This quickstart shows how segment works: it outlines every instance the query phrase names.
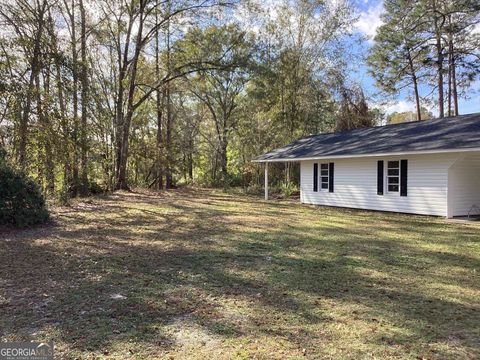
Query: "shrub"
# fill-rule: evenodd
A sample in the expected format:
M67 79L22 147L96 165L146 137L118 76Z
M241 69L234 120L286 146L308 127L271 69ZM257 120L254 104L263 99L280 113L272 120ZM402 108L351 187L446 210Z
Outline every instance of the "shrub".
M94 195L103 194L105 193L105 189L100 185L96 182L93 181L89 183L89 193Z
M39 186L31 179L22 173L16 171L10 167L0 158L0 224L5 225L13 225L19 227L27 226L43 222L48 219L48 212L45 205L45 201L41 193Z
M262 195L264 190L262 185L257 184L253 184L248 186L245 188L245 193L251 195Z
M282 183L280 186L282 194L286 197L290 197L295 194L299 191L298 186L293 183L294 182L290 182L288 183Z

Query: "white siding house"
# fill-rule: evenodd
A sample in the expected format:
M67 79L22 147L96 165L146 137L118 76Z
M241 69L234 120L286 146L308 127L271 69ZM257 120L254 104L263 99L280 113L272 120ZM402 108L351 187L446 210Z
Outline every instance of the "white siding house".
M269 162L300 161L300 199L302 203L320 205L451 217L479 214L480 200L480 141L467 142L468 147L462 147L452 141L459 129L458 116L449 128L447 120L428 120L435 125L445 130L439 133L438 137L432 137L430 128L428 139L436 144L442 145L442 137L447 138L450 148L442 147L438 149L412 149L412 140L422 141L422 131L414 126L425 126L429 121L398 125L378 127L372 132L364 134L361 130L342 133L338 136L331 134L320 135L302 140L259 157L255 161L266 163L266 171ZM415 133L416 137L407 139L404 151L398 146L391 152L383 150L370 153L360 154L356 151L363 141L367 142L367 148L375 144L375 139L393 131L400 135L405 128L409 130L407 134ZM470 132L473 126L480 132L480 115L472 119L463 119ZM343 145L352 149L352 154L339 154ZM330 151L324 143L328 143L337 151ZM352 147L352 141L356 144L357 148ZM479 136L478 132L470 136ZM397 143L402 139L395 138Z
M477 162L471 166L470 162L462 160L465 155L449 153L451 154L436 154L350 158L344 159L329 159L300 161L300 197L301 203L397 212L429 215L448 216L448 209L451 208L450 217L455 216L466 215L474 204L480 205L480 155L477 155ZM407 196L400 196L400 191L388 191L387 180L387 166L384 167L384 192L382 196L377 193L377 166L378 160L383 160L386 165L390 161L408 160ZM314 192L313 181L314 183L313 168L314 164L330 163L334 163L334 191L330 192L320 186ZM469 172L476 171L476 174L469 174L458 170L460 166L467 167ZM453 192L451 204L447 203L449 191Z

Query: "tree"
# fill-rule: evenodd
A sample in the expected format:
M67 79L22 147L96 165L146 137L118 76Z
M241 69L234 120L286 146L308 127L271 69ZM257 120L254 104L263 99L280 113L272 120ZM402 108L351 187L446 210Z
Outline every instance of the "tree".
M169 68L162 79L154 80L147 84L137 84L138 63L145 48L153 39L159 29L170 24L172 20L206 9L222 5L224 3L214 0L203 1L195 0L186 0L174 3L166 2L166 10L161 8L162 3L144 0L136 1L132 0L127 2L126 6L113 4L106 0L103 10L106 17L115 17L116 24L108 27L112 39L124 39L124 41L116 40L114 44L118 58L118 80L115 100L116 106L116 189L128 189L127 177L128 152L130 133L130 128L134 112L159 89L175 79L202 68L212 66L210 62L203 59L190 59L185 63L177 64L175 68ZM130 47L132 38L134 43L132 48Z
M204 30L191 31L183 42L176 44L184 49L176 51L184 53L203 53L210 52L216 58L222 58L221 69L207 70L200 71L196 74L190 77L190 90L201 103L205 105L210 113L217 139L223 187L227 187L229 183L228 170L228 156L227 151L232 134L236 129L238 118L235 113L238 106L238 100L249 78L248 71L249 61L254 51L253 39L234 25L219 27L211 26Z
M442 34L446 19L442 13L439 0L430 0L426 2L430 20L433 25L431 32L433 36L435 51L435 62L437 69L436 78L437 76L438 103L439 117L444 118L444 68L443 70L445 56L444 47L442 41Z
M350 71L360 60L350 51L352 42L359 39L350 30L355 17L348 1L282 0L274 10L258 1L259 9L249 14L255 21L255 29L235 11L236 1L208 0L2 0L0 7L0 142L7 152L7 161L38 183L44 195L66 202L69 197L136 186L163 189L194 182L205 185L246 186L258 184L263 174L250 160L258 154L310 134L375 125L378 116L360 87L352 82ZM445 113L458 114L459 98L466 95L479 73L479 37L473 30L479 20L478 4L473 0L435 0L435 10L432 14L432 1L388 0L384 27L380 28L372 54L372 66L385 93L394 94L408 88L419 104L437 97L439 72L444 77ZM282 164L271 170L277 181L289 181L294 170ZM443 59L440 70L436 45L435 18L437 22ZM392 120L408 117L412 114L393 114ZM255 0L238 4L248 9Z
M445 34L443 38L446 43L446 49L448 60L448 115L459 115L459 105L458 103L459 89L467 89L477 77L480 70L480 34L475 33L473 30L476 25L480 24L480 4L476 1L464 0L447 3L446 11L444 15L446 17Z
M430 66L435 70L432 78L436 83L438 98L437 102L439 111L439 117L445 117L445 75L448 75L448 115L458 115L458 84L457 79L458 75L463 78L461 88L468 88L480 70L479 53L478 49L479 41L479 35L473 32L474 26L480 22L480 4L474 0L462 0L453 2L446 0L422 0L420 5L424 11L424 16L428 21L428 25L425 30L425 35L431 44L429 55L424 62L426 66ZM452 100L454 108L452 112Z
M42 55L42 38L44 34L46 21L47 11L50 6L47 0L31 2L26 0L17 0L17 3L6 2L0 5L0 15L5 25L12 29L16 37L16 44L18 44L23 54L23 58L27 64L28 81L25 88L19 126L19 141L17 153L18 158L18 162L23 169L26 165L28 132L29 120L33 101L35 94L35 81L41 69L41 64L40 59Z
M88 70L87 47L87 26L86 11L83 0L79 0L80 20L80 31L81 63L80 71L81 87L81 117L80 136L81 158L81 182L80 193L83 195L87 195L89 191L88 186L89 183L88 178L88 170L87 159L88 145L87 124L89 100L89 77Z
M370 74L374 77L379 88L384 92L392 95L397 94L405 88L409 88L413 91L416 107L416 114L417 120L422 120L421 99L419 92L419 81L426 75L423 62L427 55L427 40L422 34L425 24L420 20L421 8L417 6L412 6L411 0L390 0L385 2L385 12L382 18L384 24L378 28L377 33L374 39L375 42L370 51L367 62L370 67Z
M387 116L387 123L392 124L394 124L413 121L418 120L417 113L415 112L409 111L405 111L407 112L395 112ZM433 117L432 113L427 110L426 108L422 107L421 110L421 120L425 120L429 119Z
M360 128L370 127L376 125L376 123L380 114L378 112L370 110L367 103L363 90L359 85L354 85L349 88L344 85L342 85L339 90L341 99L339 109L336 115L336 122L335 131L342 131Z
M81 186L79 176L79 160L80 156L79 151L79 91L79 79L77 41L76 0L71 0L70 4L68 0L64 0L64 5L62 9L64 14L64 18L68 27L70 38L71 64L72 86L71 97L72 95L72 126L71 137L73 147L72 152L72 165L71 169L72 173L66 176L72 178L66 181L70 183L71 192L73 196L76 196ZM64 131L68 133L69 131L68 126L66 126ZM69 134L65 134L65 138L67 138Z

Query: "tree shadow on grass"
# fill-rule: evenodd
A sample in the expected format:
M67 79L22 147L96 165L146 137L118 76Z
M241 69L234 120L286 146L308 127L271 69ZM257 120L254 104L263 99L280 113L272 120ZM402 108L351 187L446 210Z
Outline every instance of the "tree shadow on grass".
M478 348L474 335L478 333L479 311L478 302L463 303L427 294L416 281L410 288L395 282L400 275L440 283L445 282L448 274L428 274L436 266L478 268L478 257L450 252L438 253L386 237L382 228L350 228L351 220L336 219L336 226L317 224L311 227L295 221L287 225L279 222L257 226L251 231L252 225L232 221L231 217L245 215L236 208L213 208L200 196L201 206L196 206L195 197L170 199L168 204L136 196L135 202L112 200L123 205L108 204L90 209L94 216L71 213L56 227L45 229L39 234L30 231L0 244L0 275L3 300L0 304L3 314L0 324L4 337L32 338L32 333L54 333L70 350L100 352L114 348L117 344L132 341L143 344L141 348L162 353L179 345L168 328L177 321L187 319L213 336L228 338L262 335L286 338L298 348L314 342L317 336L311 325L334 323L340 320L324 312L317 300L332 300L340 304L360 304L367 309L364 313L350 315L365 322L388 321L409 334L395 337L382 332L365 340L387 346L397 343L427 344L453 335L465 349L474 353ZM227 306L236 300L248 304L239 314ZM467 279L462 285L478 292L478 283ZM267 318L266 313L284 316L287 323ZM158 211L141 208L147 204L169 207ZM373 227L376 219L368 219L362 212L356 215ZM372 278L367 271L385 272L385 278ZM469 242L477 234L469 232L462 239ZM429 241L427 230L422 240ZM334 216L331 209L326 216Z

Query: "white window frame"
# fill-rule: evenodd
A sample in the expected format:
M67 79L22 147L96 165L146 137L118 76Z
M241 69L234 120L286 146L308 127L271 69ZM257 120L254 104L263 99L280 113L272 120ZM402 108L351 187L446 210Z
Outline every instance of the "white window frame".
M329 191L330 183L330 172L329 163L319 163L319 191L327 192ZM326 182L322 181L323 176L324 177L328 178ZM323 171L326 171L326 175L323 175ZM326 184L326 188L323 188L323 184ZM323 169L323 167L324 166L327 168Z
M392 194L396 194L400 195L400 182L401 178L400 169L400 160L386 160L387 165L385 168L385 180L386 192ZM395 185L397 186L397 190L390 190L390 183L389 180L391 178L396 178L398 179L397 183L392 183L391 185ZM399 174L395 175L391 175L389 174L389 170L397 170ZM389 164L391 162L395 162L398 164L397 167L390 167Z

